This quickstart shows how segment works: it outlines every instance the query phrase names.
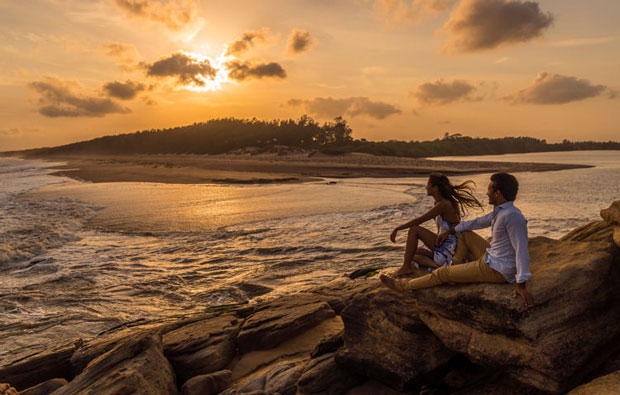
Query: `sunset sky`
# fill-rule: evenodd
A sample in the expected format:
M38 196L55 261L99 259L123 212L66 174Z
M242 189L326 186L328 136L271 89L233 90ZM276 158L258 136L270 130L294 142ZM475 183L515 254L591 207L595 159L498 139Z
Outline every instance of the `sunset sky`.
M105 135L184 125L219 117L297 118L306 113L321 122L342 115L351 123L354 138L414 140L434 139L447 132L486 137L531 136L554 142L567 138L573 140L620 140L620 0L551 0L529 1L487 0L235 0L224 1L196 0L0 0L0 151L64 144Z

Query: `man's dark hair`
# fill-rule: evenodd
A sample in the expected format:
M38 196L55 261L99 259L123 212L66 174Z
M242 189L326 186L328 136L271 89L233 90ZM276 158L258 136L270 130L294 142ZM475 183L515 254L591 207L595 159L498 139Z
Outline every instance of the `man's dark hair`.
M500 191L501 195L508 201L515 201L517 194L519 185L517 179L513 175L506 173L496 173L491 176L492 185L493 191Z

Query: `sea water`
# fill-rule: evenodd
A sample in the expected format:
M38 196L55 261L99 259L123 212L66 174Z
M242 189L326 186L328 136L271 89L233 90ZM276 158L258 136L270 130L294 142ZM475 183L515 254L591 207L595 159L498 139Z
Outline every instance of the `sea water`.
M136 321L162 319L200 312L213 305L264 299L308 289L364 266L395 267L401 264L406 230L399 234L396 245L388 241L391 230L430 209L433 199L425 195L426 178L376 179L331 179L315 183L275 185L184 185L149 183L85 183L50 175L49 163L0 157L0 364L79 338L88 339L109 328ZM521 188L516 203L528 219L530 236L559 237L585 222L600 219L599 211L620 197L620 151L597 151L591 152L550 153L462 158L469 160L519 161L590 164L593 168L536 173L517 173ZM469 218L491 211L485 196L489 174L453 177L454 183L470 179L477 183L477 195L485 205L485 211L471 211ZM488 229L480 232L488 237Z

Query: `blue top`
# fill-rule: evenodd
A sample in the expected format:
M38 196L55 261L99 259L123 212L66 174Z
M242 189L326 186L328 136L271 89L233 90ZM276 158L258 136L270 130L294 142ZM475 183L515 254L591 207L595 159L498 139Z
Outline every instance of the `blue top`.
M492 238L490 248L487 249L487 256L485 260L491 268L501 273L509 283L524 283L532 276L529 270L530 259L528 249L527 221L519 209L513 205L513 201L509 201L494 208L493 212L470 221L463 221L454 228L456 232L486 228L492 226Z

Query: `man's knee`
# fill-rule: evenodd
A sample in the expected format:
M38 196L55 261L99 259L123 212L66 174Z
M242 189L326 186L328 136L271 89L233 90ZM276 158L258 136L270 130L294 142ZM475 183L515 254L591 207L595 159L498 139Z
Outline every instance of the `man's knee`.
M432 276L438 279L440 283L444 283L449 282L449 274L451 269L450 266L443 266L441 267L436 269L432 272Z

